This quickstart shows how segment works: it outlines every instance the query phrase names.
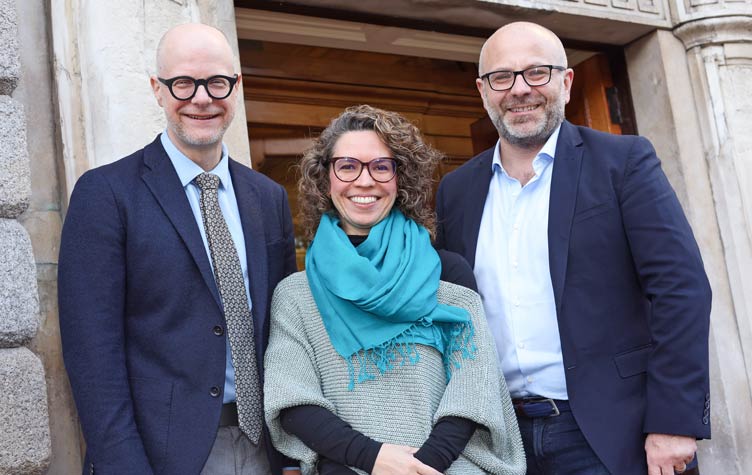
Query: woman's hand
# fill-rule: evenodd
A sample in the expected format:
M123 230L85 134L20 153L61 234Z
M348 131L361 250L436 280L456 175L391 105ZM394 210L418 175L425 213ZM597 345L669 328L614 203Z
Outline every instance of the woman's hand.
M372 475L441 475L441 473L429 466L421 462L412 455L418 450L412 447L389 444L383 443L376 459L372 473Z

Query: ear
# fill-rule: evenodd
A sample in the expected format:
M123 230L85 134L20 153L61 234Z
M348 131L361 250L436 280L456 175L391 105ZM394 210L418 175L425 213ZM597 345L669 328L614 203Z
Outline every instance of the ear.
M483 89L484 83L482 79L480 78L476 78L475 83L476 81L476 86L481 96L482 98L483 96Z
M573 69L569 68L563 72L564 78L563 77L564 85L564 89L565 103L569 104L570 98L570 93L573 82L574 73Z
M232 97L233 97L239 92L237 91L241 91L242 85L242 73L238 73L238 78L236 83L231 93Z
M152 89L155 98L159 106L163 108L161 90L163 86L155 75L151 75L150 78L150 85Z

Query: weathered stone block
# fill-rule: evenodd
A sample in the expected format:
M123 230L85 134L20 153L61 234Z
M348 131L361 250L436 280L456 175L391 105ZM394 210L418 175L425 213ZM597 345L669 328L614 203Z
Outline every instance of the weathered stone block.
M44 370L41 361L29 349L23 348L0 349L0 425L0 474L20 474L29 475L46 473L51 455L51 446Z
M17 39L18 35L17 28L17 21L15 0L0 0L0 45L4 45L0 49L0 95L9 95L15 88L20 76L20 64Z
M0 219L0 348L20 346L25 344L33 337L37 330L39 307L36 276L36 268L30 239L28 233L16 220Z
M8 96L0 96L0 218L16 218L28 208L31 191L29 160L26 139L25 116L22 105Z

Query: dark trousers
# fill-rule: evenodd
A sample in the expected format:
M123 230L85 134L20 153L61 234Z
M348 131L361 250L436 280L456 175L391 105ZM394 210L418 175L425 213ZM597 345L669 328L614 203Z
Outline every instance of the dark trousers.
M609 475L610 473L593 451L578 426L571 411L567 410L557 416L532 418L518 415L518 422L526 455L527 467L527 475ZM697 457L687 467L683 475L700 475L697 466Z
M518 422L526 455L527 467L527 475L610 475L610 473L590 447L575 420L571 411L562 411L560 415L551 417L531 417L518 416Z

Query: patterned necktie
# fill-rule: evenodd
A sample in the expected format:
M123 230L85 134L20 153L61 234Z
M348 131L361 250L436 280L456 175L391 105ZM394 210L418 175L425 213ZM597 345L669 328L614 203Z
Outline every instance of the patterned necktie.
M202 173L193 180L201 190L200 207L210 251L215 278L223 306L231 352L232 361L235 371L236 397L239 423L239 427L254 444L258 444L263 420L261 393L254 342L254 326L248 303L239 257L219 204L218 197L219 176L208 173Z

